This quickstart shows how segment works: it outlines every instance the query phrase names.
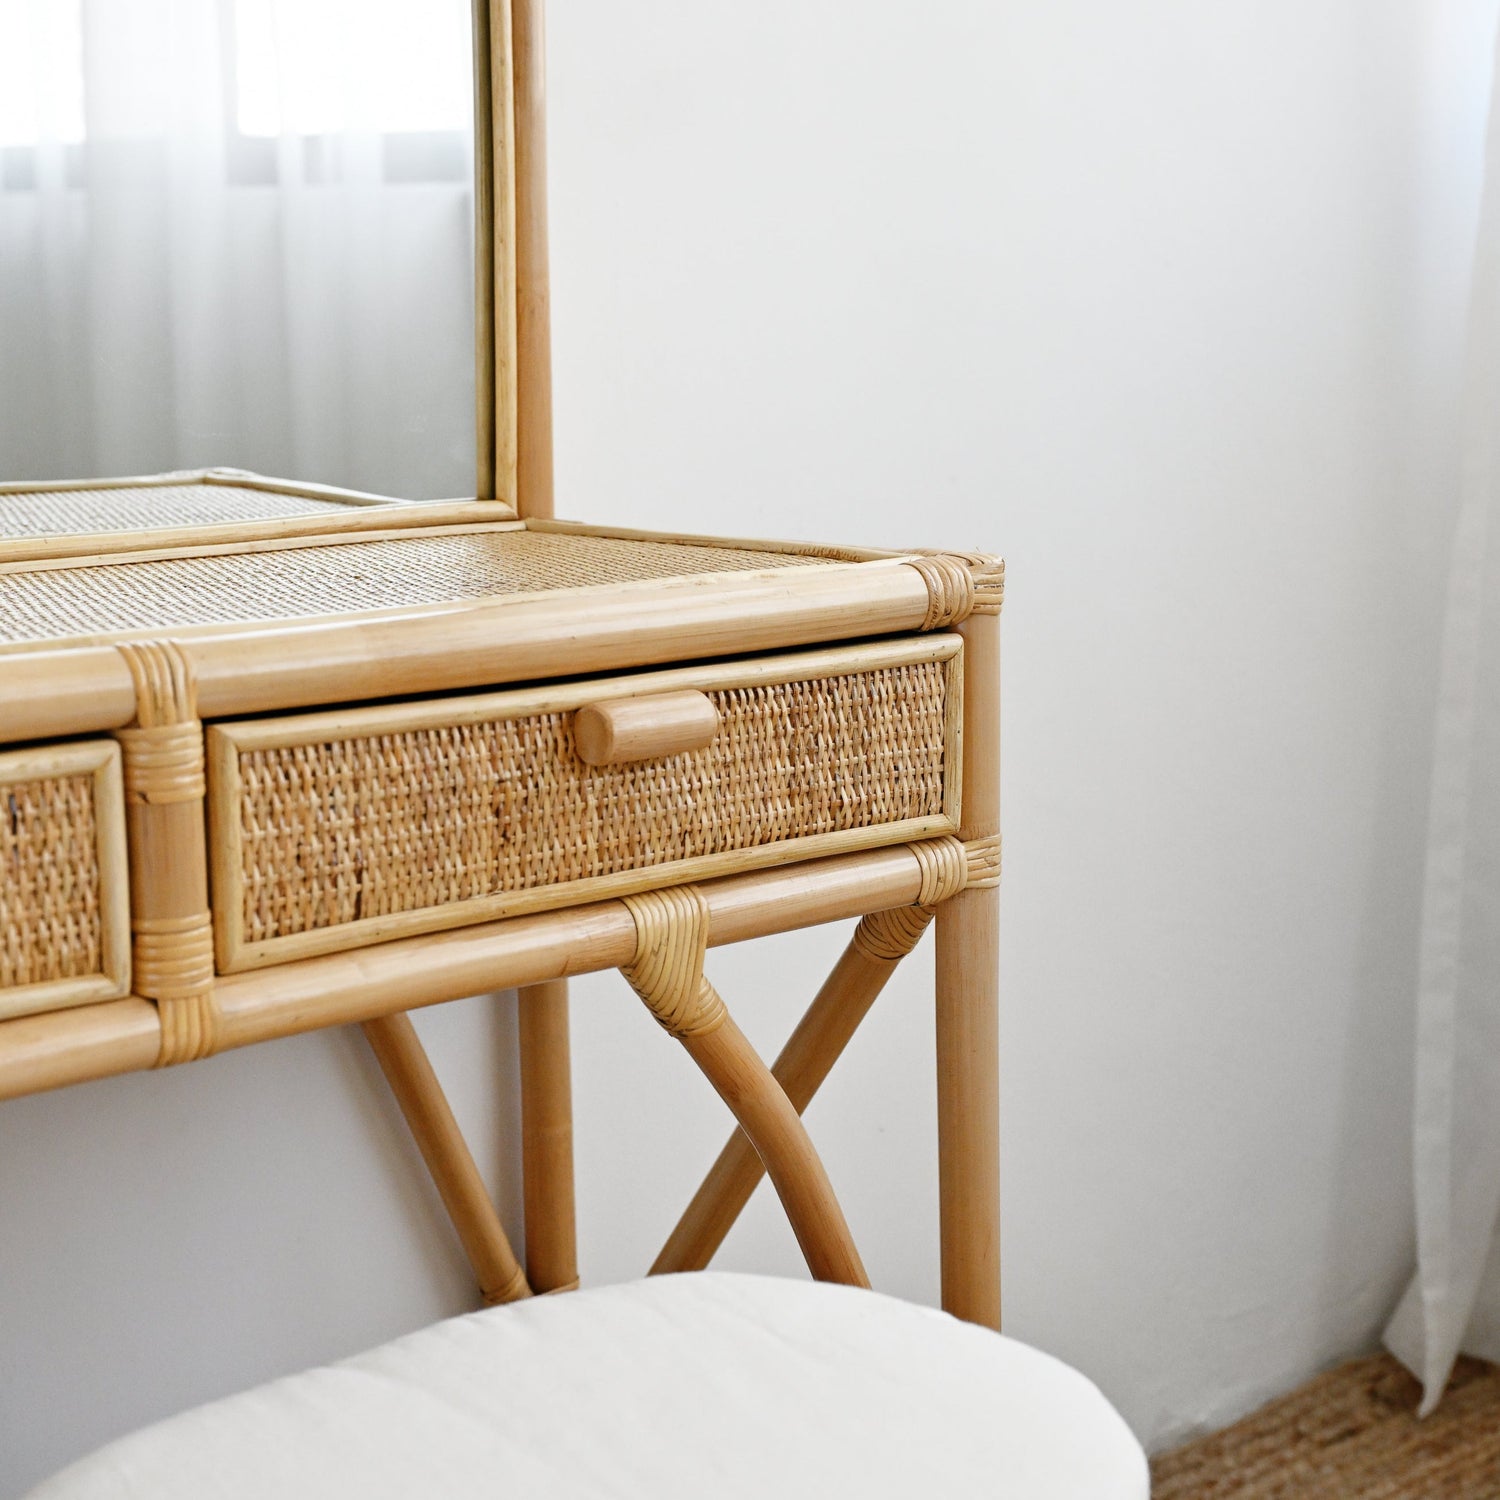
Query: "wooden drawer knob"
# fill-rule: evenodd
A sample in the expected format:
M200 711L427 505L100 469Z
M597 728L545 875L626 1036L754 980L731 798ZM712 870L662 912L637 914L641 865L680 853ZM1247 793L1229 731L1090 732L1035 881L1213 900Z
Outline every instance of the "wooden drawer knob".
M574 740L579 757L587 764L599 766L667 756L705 747L712 741L719 727L719 714L710 699L699 691L682 691L651 696L621 699L585 705L574 717Z

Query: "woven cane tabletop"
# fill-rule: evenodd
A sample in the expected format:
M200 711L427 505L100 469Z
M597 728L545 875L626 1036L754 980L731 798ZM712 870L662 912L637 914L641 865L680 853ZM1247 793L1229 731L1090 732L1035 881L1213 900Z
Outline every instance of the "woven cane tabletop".
M205 555L184 555L146 560L114 560L95 566L58 565L0 574L0 642L16 643L106 635L116 632L281 620L457 602L494 596L704 574L827 564L827 557L737 547L483 527Z

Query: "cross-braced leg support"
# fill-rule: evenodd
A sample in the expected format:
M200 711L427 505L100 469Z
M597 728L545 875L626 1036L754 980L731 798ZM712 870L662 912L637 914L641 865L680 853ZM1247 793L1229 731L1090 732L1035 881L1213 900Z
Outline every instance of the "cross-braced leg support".
M799 1115L805 1110L903 957L912 951L930 923L939 904L963 889L970 876L971 854L957 839L945 838L910 846L922 872L918 903L863 916L845 950L774 1064L772 1073ZM705 1268L745 1206L764 1173L763 1165L742 1129L731 1137L653 1264L652 1274Z
M414 1138L463 1245L487 1304L508 1302L531 1296L531 1290L425 1051L407 1014L397 1013L365 1022L362 1028Z
M699 892L691 886L624 898L638 930L636 956L621 972L661 1025L681 1042L732 1112L748 1142L762 1160L782 1202L810 1270L817 1279L868 1287L867 1276L824 1168L791 1100L739 1029L702 970L708 935L708 906Z

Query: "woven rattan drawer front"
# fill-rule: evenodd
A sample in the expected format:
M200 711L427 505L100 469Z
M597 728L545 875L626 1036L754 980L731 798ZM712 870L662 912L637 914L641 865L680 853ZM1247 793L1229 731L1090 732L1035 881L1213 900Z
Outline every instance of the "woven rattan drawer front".
M111 740L50 746L0 755L0 1003L0 1019L120 997L129 991L129 915L120 752Z
M954 635L923 638L438 701L218 725L209 730L210 809L215 919L220 969L229 971L799 858L955 831L958 817L961 642ZM622 764L588 765L572 739L574 712L586 704L686 690L703 692L720 714L719 730L705 748Z

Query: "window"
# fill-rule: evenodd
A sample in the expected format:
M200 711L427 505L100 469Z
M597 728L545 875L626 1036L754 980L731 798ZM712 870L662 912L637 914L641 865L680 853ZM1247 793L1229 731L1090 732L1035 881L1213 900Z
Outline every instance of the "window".
M0 148L35 148L45 143L78 144L85 138L83 57L80 13L82 0L0 0Z
M231 183L271 182L276 178L276 140L301 137L312 182L336 175L329 139L350 131L380 138L385 181L463 180L468 172L472 85L469 0L198 0L219 21L204 28L198 43L208 55L188 59L215 90L220 80ZM83 0L0 0L0 188L34 188L41 147L65 146L68 182L79 185L88 123ZM149 6L124 24L161 27L171 17ZM163 85L149 70L129 78L130 87L150 91ZM100 48L110 48L108 25L104 41L88 33ZM109 134L110 120L94 126ZM151 57L150 35L141 43Z
M471 123L470 12L466 0L238 0L234 1L237 125L243 136L316 135L358 130L386 135L469 131Z

